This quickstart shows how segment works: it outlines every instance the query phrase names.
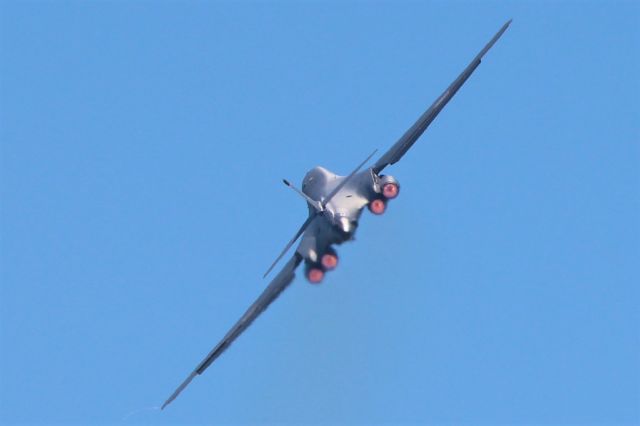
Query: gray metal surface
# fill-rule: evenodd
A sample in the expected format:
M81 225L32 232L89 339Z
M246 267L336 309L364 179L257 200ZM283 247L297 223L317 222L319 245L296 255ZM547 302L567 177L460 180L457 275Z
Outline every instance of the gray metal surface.
M211 364L278 296L294 279L296 267L304 261L306 268L323 268L320 259L323 254L335 254L334 246L353 239L364 208L375 200L389 201L383 197L383 185L396 184L399 191L399 182L391 176L379 175L384 168L400 160L479 65L483 56L507 29L512 20L508 20L465 69L422 115L414 124L372 167L360 172L361 167L372 158L373 153L347 176L339 176L322 167L315 167L306 174L303 180L301 192L285 180L285 184L291 187L303 197L309 208L309 216L267 271L265 277L300 237L302 238L293 256L241 318L178 388L173 393L161 407L165 408L190 383L195 376L203 373Z
M395 164L400 159L417 140L436 117L480 64L482 58L506 30L513 20L508 20L502 27L478 54L465 69L437 99L402 137L377 161L373 167L374 173L379 173L388 165Z
M162 405L162 410L177 397L180 393L192 380L195 376L203 373L213 361L223 353L231 344L280 294L293 280L295 276L295 270L302 260L298 254L294 254L281 271L272 281L258 298L249 308L245 313L223 338L201 362L187 378Z

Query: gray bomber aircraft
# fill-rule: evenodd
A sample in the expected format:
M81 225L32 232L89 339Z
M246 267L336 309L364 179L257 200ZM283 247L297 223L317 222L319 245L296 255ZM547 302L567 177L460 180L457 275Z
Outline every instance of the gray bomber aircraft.
M333 247L353 239L364 206L377 215L383 214L389 201L399 196L400 184L393 176L379 174L388 166L397 163L417 140L478 66L486 53L507 29L512 20L508 20L464 70L391 148L379 158L375 164L363 171L359 171L377 151L372 153L347 176L340 176L322 167L315 167L307 173L302 182L302 191L296 188L284 179L285 184L302 196L306 200L309 210L309 216L266 272L265 277L302 235L302 239L295 252L282 269L240 319L186 379L162 405L162 410L198 375L202 374L256 318L261 312L265 310L294 279L296 269L304 260L306 276L309 282L316 284L321 282L326 272L335 268L338 263L338 257Z

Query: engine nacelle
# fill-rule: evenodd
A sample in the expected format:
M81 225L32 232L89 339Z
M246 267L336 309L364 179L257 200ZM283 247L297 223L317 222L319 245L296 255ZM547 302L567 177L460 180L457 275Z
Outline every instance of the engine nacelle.
M399 194L400 188L399 182L392 176L388 175L380 176L378 183L380 191L385 199L392 199L396 198Z
M326 253L321 256L320 262L325 271L330 271L336 268L338 264L338 257L334 250L330 250L330 251Z
M380 198L375 198L369 202L368 207L369 211L373 212L372 213L377 215L381 215L385 212L386 208L386 202L384 199Z
M308 281L312 284L320 284L324 277L324 271L318 266L310 266L306 268L306 272L305 274Z

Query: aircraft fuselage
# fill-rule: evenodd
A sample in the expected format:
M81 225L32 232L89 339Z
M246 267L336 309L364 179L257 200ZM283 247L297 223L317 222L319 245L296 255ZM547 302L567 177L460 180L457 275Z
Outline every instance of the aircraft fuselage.
M322 258L324 254L330 254L337 257L332 245L339 245L346 241L353 240L363 208L370 205L375 200L385 206L388 199L383 195L382 187L387 184L392 183L399 189L399 184L390 176L378 176L370 168L356 174L332 197L318 217L305 231L297 251L305 260L307 270L314 268L325 270ZM322 167L318 166L309 171L305 176L302 183L302 191L311 199L322 202L348 177L338 175ZM309 204L309 216L316 215L316 208Z

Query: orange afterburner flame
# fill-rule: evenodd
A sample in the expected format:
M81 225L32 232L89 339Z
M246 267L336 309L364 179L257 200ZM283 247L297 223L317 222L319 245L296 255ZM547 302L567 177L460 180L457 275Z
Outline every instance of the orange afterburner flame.
M384 185L383 190L383 194L385 198L390 199L396 198L398 196L399 190L398 186L394 183L389 183Z
M324 276L324 272L321 269L317 268L310 268L307 274L307 278L310 283L315 284L319 284L322 280Z
M338 263L338 258L336 255L327 253L329 254L324 254L321 259L321 262L323 266L326 270L331 270L335 269Z
M379 199L375 199L370 202L369 207L370 211L376 215L380 215L384 213L386 208L386 206L383 200Z

